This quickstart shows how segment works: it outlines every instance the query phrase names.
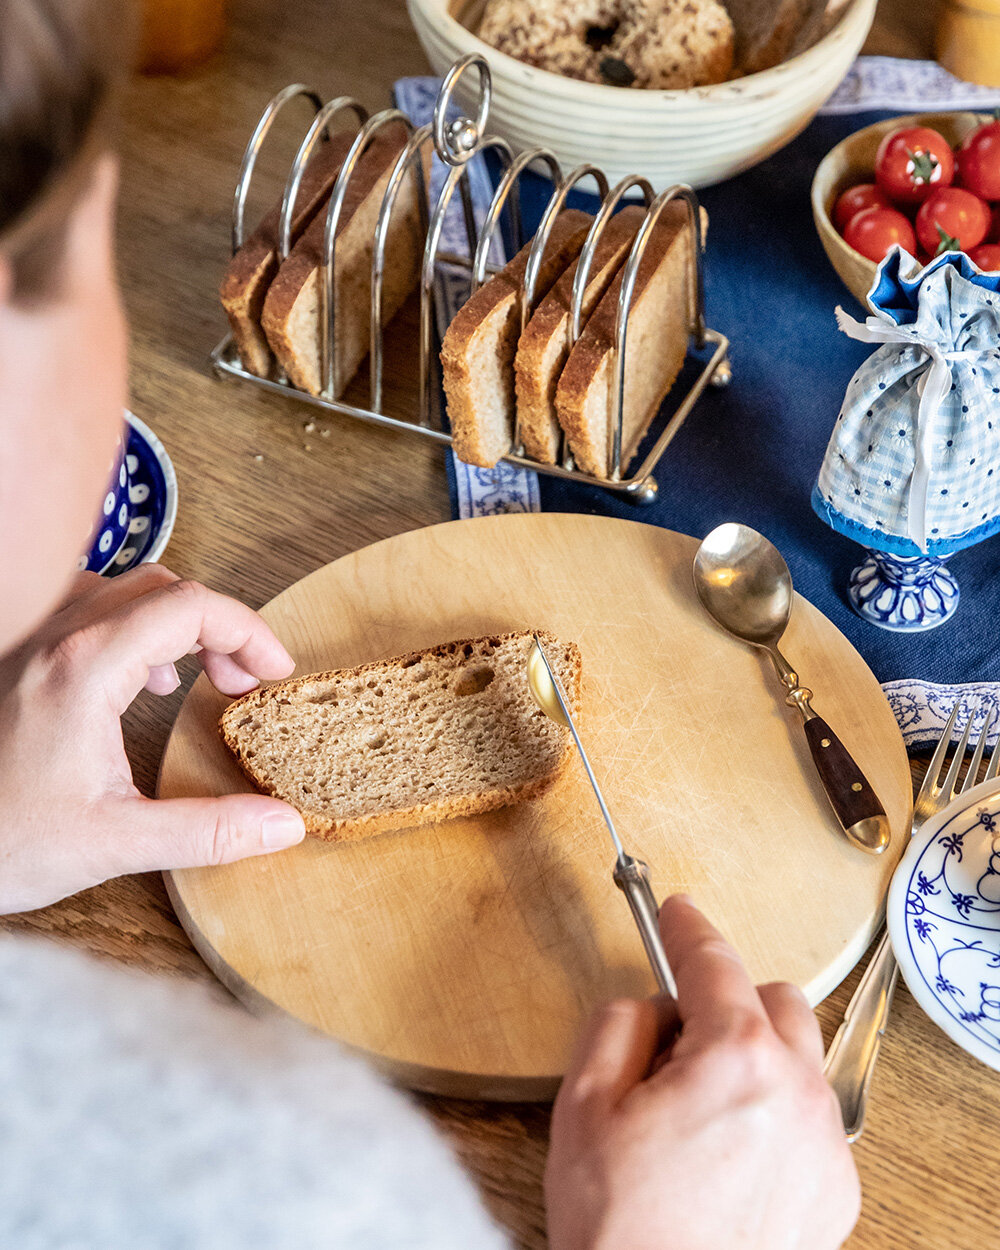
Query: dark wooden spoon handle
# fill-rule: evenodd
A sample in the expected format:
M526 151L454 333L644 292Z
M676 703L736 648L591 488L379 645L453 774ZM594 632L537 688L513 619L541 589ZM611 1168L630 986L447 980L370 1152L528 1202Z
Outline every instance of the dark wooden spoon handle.
M883 850L888 841L888 824L884 808L869 782L841 741L821 717L815 716L804 723L805 734L816 766L833 809L849 837L867 850L877 853Z

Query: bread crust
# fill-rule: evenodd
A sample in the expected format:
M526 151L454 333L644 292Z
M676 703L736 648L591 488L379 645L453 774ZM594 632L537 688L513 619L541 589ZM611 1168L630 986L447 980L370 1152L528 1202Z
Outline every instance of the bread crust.
M510 443L496 455L498 448L488 445L477 409L477 385L481 381L469 356L479 335L492 331L497 339L498 366L508 384L512 436L514 405L514 355L520 325L516 327L512 351L504 341L504 327L493 325L492 318L503 316L506 306L520 297L531 246L529 241L503 269L493 276L458 310L444 337L441 350L443 381L455 453L463 462L492 468L510 448ZM566 267L579 253L593 220L589 214L569 208L560 213L552 227L539 275L538 294L542 299Z
M798 37L812 16L821 14L824 6L816 0L756 0L751 4L744 0L740 7L734 7L734 22L736 33L736 61L740 74L745 75L762 71L780 64L789 56Z
M538 797L552 787L566 769L572 754L572 741L566 732L564 748L556 767L548 774L519 786L504 786L472 795L444 798L402 809L339 820L328 820L308 811L301 812L308 834L332 842L357 840L382 833L482 813ZM238 721L250 711L279 696L296 694L312 683L358 679L376 673L384 676L419 662L450 655L467 646L499 645L532 636L522 630L460 639L401 655L373 661L347 669L333 670L291 678L248 693L231 703L220 716L219 729L222 739L250 781L262 792L288 801L274 786L258 775L244 753L235 730ZM575 719L579 715L582 658L578 647L544 631L536 631L545 646L558 646L568 651L572 662L571 678L564 686Z
M265 216L229 262L220 284L219 296L232 330L234 341L244 367L257 376L272 376L274 359L260 323L265 297L278 267L277 251L281 204L280 199ZM329 141L320 145L305 169L296 201L291 233L293 245L328 199L354 135L348 132L337 132Z

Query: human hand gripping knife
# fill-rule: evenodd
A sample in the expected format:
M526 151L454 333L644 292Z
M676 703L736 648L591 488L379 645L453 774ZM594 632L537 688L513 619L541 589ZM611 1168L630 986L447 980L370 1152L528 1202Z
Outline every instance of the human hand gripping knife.
M528 682L534 698L541 710L551 719L569 730L574 740L616 851L613 880L626 896L659 988L672 998L676 998L676 986L661 940L658 923L658 907L650 885L648 865L625 852L569 710L565 695L536 633L528 661Z

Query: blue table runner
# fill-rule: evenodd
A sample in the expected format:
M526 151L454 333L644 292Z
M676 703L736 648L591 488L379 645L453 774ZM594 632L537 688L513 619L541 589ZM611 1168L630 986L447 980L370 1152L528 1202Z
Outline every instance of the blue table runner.
M705 266L707 322L730 338L733 382L727 390L706 392L668 448L656 472L661 489L656 503L644 508L604 490L500 465L496 470L471 469L448 458L457 516L536 508L623 517L701 536L725 520L740 520L764 532L785 555L797 589L843 631L881 680L910 746L926 740L940 729L958 693L979 695L978 715L1000 705L1000 536L958 554L949 562L963 593L956 617L936 630L910 635L890 633L863 622L847 605L846 589L849 572L863 557L862 549L825 526L810 509L810 493L848 381L872 349L838 332L833 311L838 302L858 316L860 309L828 263L812 222L809 188L819 160L847 134L893 113L857 110L859 103L890 93L900 110L933 107L970 90L931 65L862 57L828 109L786 148L756 168L700 194L709 217ZM397 83L397 99L418 122L433 96L433 80L413 79ZM551 188L543 178L528 173L523 179L522 202L527 228L533 229ZM597 199L580 193L570 200L593 213ZM481 178L476 196L488 203L489 189ZM905 98L915 90L925 102Z

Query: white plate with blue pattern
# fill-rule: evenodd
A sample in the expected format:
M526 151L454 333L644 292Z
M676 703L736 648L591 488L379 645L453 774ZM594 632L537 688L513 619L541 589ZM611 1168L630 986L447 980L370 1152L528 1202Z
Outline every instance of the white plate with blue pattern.
M893 948L907 986L924 1011L962 1048L995 1070L1000 1071L1000 778L976 786L926 822L910 844L893 877L887 903L887 921Z

